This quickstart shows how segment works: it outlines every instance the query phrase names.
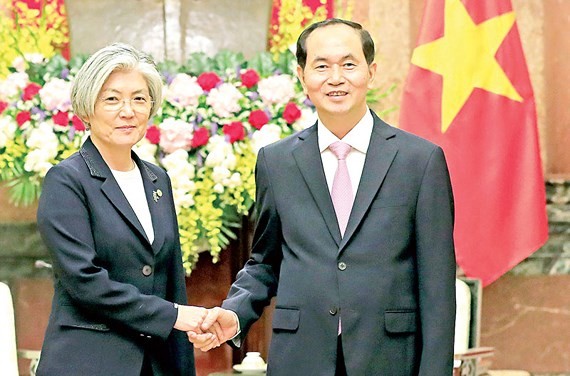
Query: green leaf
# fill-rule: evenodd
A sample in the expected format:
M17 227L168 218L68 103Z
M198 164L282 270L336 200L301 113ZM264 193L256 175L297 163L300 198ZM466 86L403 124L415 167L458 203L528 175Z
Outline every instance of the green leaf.
M256 70L261 77L267 77L271 75L276 71L277 67L275 63L272 58L271 54L267 52L260 52L252 57L247 63L247 67Z
M40 184L35 177L26 176L22 176L17 179L11 181L7 183L9 190L10 196L9 201L16 206L28 206L32 204L39 199L41 189Z
M202 73L213 70L213 64L212 59L203 53L192 53L184 64L180 68L179 72L183 72L193 76L197 76Z
M276 65L281 72L285 74L296 75L294 68L296 65L296 58L292 52L287 49L285 52L279 55Z
M234 70L239 69L244 65L245 59L241 52L235 52L224 50L214 56L213 61L213 70L219 74L224 74L228 70Z

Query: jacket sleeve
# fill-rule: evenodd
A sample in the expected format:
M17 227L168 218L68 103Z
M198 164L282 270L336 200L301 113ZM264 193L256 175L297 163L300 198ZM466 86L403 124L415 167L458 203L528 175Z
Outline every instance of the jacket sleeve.
M85 171L77 169L70 163L58 165L50 169L44 180L42 193L39 204L37 218L39 231L52 257L56 279L56 289L62 288L71 300L71 304L112 324L118 324L144 335L166 339L172 330L177 314L173 304L156 296L142 294L134 285L111 280L106 269L98 265L94 239L93 240L91 221L105 221L107 218L93 218L90 213L90 208L85 195L85 188L81 181L81 176Z
M416 219L417 263L420 307L421 333L423 342L419 375L429 376L451 375L453 367L453 344L455 320L455 261L453 236L454 214L454 205L450 179L444 155L442 149L437 147L433 151L427 163L418 197Z
M256 222L253 240L251 256L243 268L237 275L236 280L231 287L227 297L223 302L222 307L236 312L240 322L240 338L245 338L250 327L261 315L265 306L269 304L272 297L276 295L280 265L282 257L281 250L281 225L275 205L271 184L268 174L268 170L264 155L264 149L261 149L258 156L256 168Z

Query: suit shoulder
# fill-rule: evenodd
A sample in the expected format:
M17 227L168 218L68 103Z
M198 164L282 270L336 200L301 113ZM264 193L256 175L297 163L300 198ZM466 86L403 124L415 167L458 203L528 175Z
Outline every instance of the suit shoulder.
M401 138L404 141L408 143L417 145L420 147L425 147L431 149L440 147L431 141L424 138L415 134L411 133L408 131L393 127L396 133L397 137Z
M387 139L393 139L403 147L423 148L425 149L432 150L439 147L438 145L426 139L414 134L391 125L383 121L376 113L372 112L374 120L374 131L380 134Z
M62 161L53 166L49 169L47 175L56 173L61 174L74 174L86 168L87 168L86 164L79 152L75 152L70 156Z
M284 138L270 144L262 148L266 151L270 153L274 152L278 153L293 149L303 140L304 140L312 135L316 135L316 127L312 126L303 130L298 131Z

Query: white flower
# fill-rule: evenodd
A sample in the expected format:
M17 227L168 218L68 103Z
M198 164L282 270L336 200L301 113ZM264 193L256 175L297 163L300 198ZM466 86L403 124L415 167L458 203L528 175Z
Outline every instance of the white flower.
M205 161L205 165L208 167L215 167L220 166L231 170L235 168L237 162L235 154L231 144L225 140L225 138L219 135L214 135L216 136L211 137L207 146L209 153Z
M47 171L54 165L50 162L57 157L59 141L52 128L47 122L42 122L35 128L31 128L26 141L26 145L30 150L25 158L24 169L29 172L37 172L40 177L44 177Z
M292 124L292 128L296 131L302 130L313 125L317 120L317 115L315 111L313 109L309 108L302 108L301 111L301 117L296 121Z
M181 149L179 149L165 156L161 161L162 166L167 170L167 172L171 179L174 200L177 213L180 213L180 208L194 206L194 200L193 196L196 189L196 185L193 179L195 176L195 168L193 164L189 163L187 152Z
M227 182L231 175L231 172L225 167L221 166L217 166L213 168L213 171L211 176L213 181L217 183L223 184Z
M24 56L25 56L25 60L31 63L38 64L43 63L45 59L44 55L40 53L25 53Z
M6 145L8 140L12 140L18 127L16 123L13 118L9 117L0 116L0 148L4 148Z
M27 53L23 55L25 56L24 57L20 56L18 56L13 60L12 65L18 72L25 72L27 66L26 62L37 64L41 64L44 60L44 56L42 54L38 53Z
M240 111L241 107L238 101L244 97L237 88L231 84L227 83L223 83L218 87L211 90L206 100L207 104L211 106L216 115L221 118L229 117L233 113Z
M242 184L241 175L240 173L236 172L232 174L232 175L229 180L228 178L227 184L228 188L234 188L239 186Z
M48 170L54 165L50 161L52 157L47 150L41 149L36 149L31 151L27 154L25 158L24 169L29 172L37 172L40 177L44 177Z
M269 104L285 104L295 97L295 82L292 76L288 75L276 75L261 80L258 84L258 92L264 103Z
M163 122L158 126L161 132L161 135L159 143L161 149L168 153L172 153L179 149L190 150L193 133L193 128L191 124L179 119L169 117L163 120Z
M165 156L161 161L162 166L165 168L171 177L171 179L176 179L181 175L190 178L188 179L193 179L195 175L195 168L193 164L189 163L188 158L188 153L182 149L178 149L172 153Z
M70 92L71 94L71 82L58 78L53 78L47 82L39 92L40 98L45 108L49 111L60 110L58 111L66 112L71 109Z
M264 126L258 131L254 132L252 136L252 147L256 155L261 148L279 140L282 132L281 128L277 125L269 123Z
M24 58L20 55L18 55L12 62L12 67L16 69L17 72L25 72L26 66L26 62Z
M198 97L203 94L203 90L197 82L197 78L183 73L177 74L165 91L165 99L176 107L196 107L198 104Z
M36 127L30 128L27 137L26 142L26 146L31 149L41 149L52 156L52 158L56 158L59 141L50 124L46 122L42 122Z
M27 85L29 81L29 78L27 74L22 72L16 72L7 76L5 80L0 80L0 100L5 101L10 101L16 98L16 97Z
M135 152L141 159L152 163L157 164L157 161L155 156L158 148L158 146L149 142L146 138L142 137L144 138L132 148Z
M172 170L168 173L171 178L175 206L180 207L189 207L194 205L194 199L193 197L196 190L196 184L190 177L186 175L180 170L174 174Z

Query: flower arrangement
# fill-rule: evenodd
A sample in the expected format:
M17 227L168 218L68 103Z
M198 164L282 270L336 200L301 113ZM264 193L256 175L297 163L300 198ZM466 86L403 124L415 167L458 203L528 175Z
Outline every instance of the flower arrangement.
M269 30L268 45L269 50L276 59L282 53L294 46L298 37L305 27L312 23L325 20L326 18L335 17L348 19L352 19L352 16L355 0L273 0Z
M289 52L276 61L267 53L261 53L247 62L240 53L222 52L211 58L199 53L195 54L183 65L167 62L159 65L165 79L163 107L150 122L146 137L134 148L141 158L158 164L165 168L171 178L179 221L184 267L189 274L201 251L209 250L216 262L221 250L236 238L235 230L240 226L242 216L247 215L254 200L255 188L253 173L257 152L261 147L306 127L315 121L314 110L292 72L293 56ZM58 55L29 65L27 69L15 70L0 82L0 180L8 183L13 203L29 205L39 198L42 179L51 167L77 151L88 133L80 119L71 112L69 95L72 80L85 58L77 57L68 61Z
M52 57L60 52L67 54L69 39L65 8L62 0L46 0L39 2L35 2L28 0L12 0L9 6L0 4L0 79L6 77L10 72L10 68L14 63L18 66L22 65L38 56Z

